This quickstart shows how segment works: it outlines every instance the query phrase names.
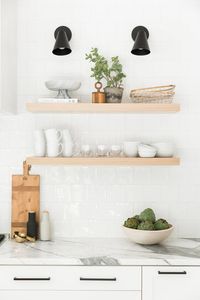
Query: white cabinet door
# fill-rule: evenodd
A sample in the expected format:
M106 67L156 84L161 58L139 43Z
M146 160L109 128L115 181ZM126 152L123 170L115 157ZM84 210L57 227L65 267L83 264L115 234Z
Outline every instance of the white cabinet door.
M3 300L11 300L13 299L18 300L22 300L26 299L31 300L37 300L35 299L41 300L45 299L52 300L121 300L125 299L136 300L141 300L141 294L140 292L136 292L116 291L117 292L109 291L101 291L87 292L77 291L73 292L67 291L69 292L55 291L4 291L0 291L0 299Z
M143 267L143 300L187 300L189 299L194 300L200 300L200 267L183 267Z

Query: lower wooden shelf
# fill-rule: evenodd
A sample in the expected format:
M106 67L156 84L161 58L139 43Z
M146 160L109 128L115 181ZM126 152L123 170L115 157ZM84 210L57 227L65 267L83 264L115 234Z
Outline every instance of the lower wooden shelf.
M170 165L179 165L180 163L180 159L176 157L166 158L150 158L128 157L58 157L54 158L48 157L28 157L26 160L27 164L32 165L114 165L122 165L129 166L133 165L140 166L157 166L161 165L165 166Z

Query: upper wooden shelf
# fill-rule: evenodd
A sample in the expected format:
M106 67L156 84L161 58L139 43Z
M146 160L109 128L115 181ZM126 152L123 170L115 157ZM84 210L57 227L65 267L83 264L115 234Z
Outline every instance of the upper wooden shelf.
M26 103L26 107L29 112L35 112L42 113L46 112L57 113L174 113L180 111L180 104L157 104L159 103L152 104L126 103L114 104L108 103L102 104L84 103L68 104L46 103Z
M26 163L30 165L120 165L129 166L133 165L138 166L157 166L161 165L165 166L174 165L179 165L180 163L180 159L176 157L166 158L150 158L128 157L57 157L53 158L49 157L29 157L26 159Z

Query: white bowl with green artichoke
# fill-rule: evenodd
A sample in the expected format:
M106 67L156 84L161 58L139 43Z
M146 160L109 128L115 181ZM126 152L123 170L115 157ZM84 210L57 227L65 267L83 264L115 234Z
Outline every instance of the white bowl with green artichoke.
M124 223L123 228L125 233L130 240L136 243L145 245L149 245L158 244L165 240L170 235L173 230L173 226L170 224L164 219L156 219L155 213L154 212L151 208L147 208L138 215L136 215L132 217L127 219Z

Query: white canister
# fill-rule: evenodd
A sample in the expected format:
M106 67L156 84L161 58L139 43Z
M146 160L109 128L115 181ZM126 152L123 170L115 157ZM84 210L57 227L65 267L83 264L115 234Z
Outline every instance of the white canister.
M42 214L40 225L40 240L43 241L47 241L51 240L51 234L50 223L49 212L47 211L43 211Z

